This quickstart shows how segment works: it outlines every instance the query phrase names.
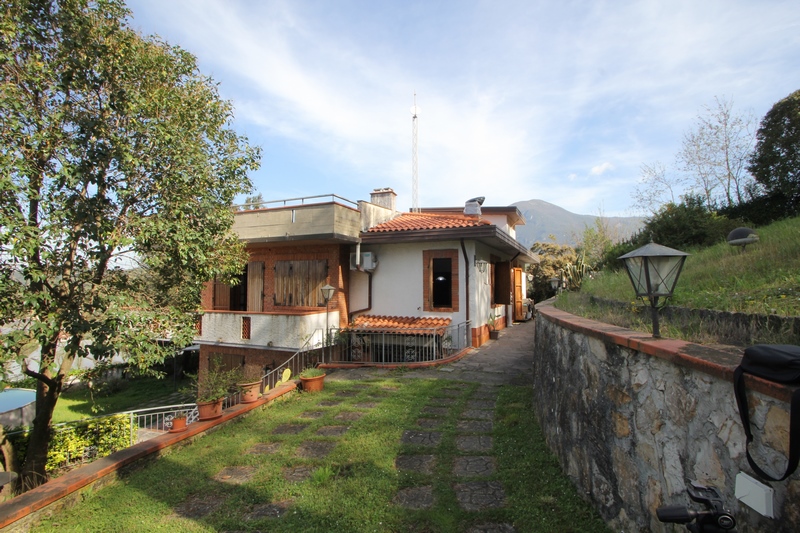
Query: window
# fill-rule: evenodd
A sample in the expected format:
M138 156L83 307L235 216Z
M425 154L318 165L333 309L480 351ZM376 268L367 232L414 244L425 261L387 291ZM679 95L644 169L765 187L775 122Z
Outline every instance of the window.
M245 271L238 278L238 283L232 286L223 283L215 280L214 287L213 309L218 310L261 312L263 307L264 262L251 262L246 265Z
M458 250L424 250L423 255L424 267L423 291L424 311L457 312L459 299L458 286Z
M328 268L326 260L295 260L291 261L275 261L275 291L273 297L275 306L299 306L314 307L324 305L320 289L326 283Z
M432 264L433 287L432 288L432 303L433 307L452 307L451 289L452 275L452 268L451 259L447 258L434 258Z

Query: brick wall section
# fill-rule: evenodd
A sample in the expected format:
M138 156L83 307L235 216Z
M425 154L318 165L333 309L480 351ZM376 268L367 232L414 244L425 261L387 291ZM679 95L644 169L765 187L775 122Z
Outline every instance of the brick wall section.
M348 313L345 295L349 289L349 245L330 244L326 245L249 245L250 261L264 261L264 293L263 308L265 313L294 314L306 313L310 308L282 306L275 306L273 302L274 286L275 261L308 260L328 260L328 276L326 282L337 288L337 292L329 304L330 310L338 310L341 328L347 324ZM213 310L213 283L209 282L205 286L201 296L201 304L204 310L209 311Z
M800 523L800 472L796 472L785 482L770 484L775 492L775 519L766 518L735 499L735 477L740 471L754 477L744 452L745 437L733 391L732 372L741 360L742 352L734 349L724 351L673 339L654 339L648 335L570 315L547 304L537 305L534 369L533 406L548 443L568 475L615 531L678 531L656 520L656 507L670 504L685 505L690 501L685 491L687 481L693 480L719 488L728 507L735 513L740 533L759 531L793 532ZM756 440L750 450L764 468L775 473L785 470L788 442L789 398L793 389L748 376L746 380Z

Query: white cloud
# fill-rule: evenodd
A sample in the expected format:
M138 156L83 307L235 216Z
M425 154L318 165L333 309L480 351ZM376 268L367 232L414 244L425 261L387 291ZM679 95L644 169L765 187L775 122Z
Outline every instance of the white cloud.
M603 163L592 167L590 173L592 175L601 175L606 172L614 169L614 165L608 161Z
M221 83L221 93L235 102L238 124L267 147L275 147L254 179L268 199L291 189L293 195L335 192L354 199L364 198L372 187L392 186L398 193L400 206L410 205L411 157L411 107L414 90L418 94L420 200L423 205L454 205L481 194L494 206L537 197L585 214L603 205L608 214L623 213L630 203L627 190L635 185L642 162L671 161L700 107L722 94L732 98L738 109L752 108L759 118L778 100L797 89L796 81L784 73L800 71L800 12L793 1L710 1L551 3L521 1L488 4L477 2L378 4L225 0L130 0L135 26L157 33L195 53L203 69ZM299 175L278 181L270 174L277 168Z

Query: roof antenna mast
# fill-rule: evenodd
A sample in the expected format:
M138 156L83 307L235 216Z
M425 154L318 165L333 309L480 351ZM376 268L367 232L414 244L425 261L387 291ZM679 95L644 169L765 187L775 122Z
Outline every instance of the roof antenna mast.
M412 117L412 205L411 212L419 212L418 185L418 154L417 150L418 136L418 117L420 109L416 104L416 93L414 93L414 104L410 109Z

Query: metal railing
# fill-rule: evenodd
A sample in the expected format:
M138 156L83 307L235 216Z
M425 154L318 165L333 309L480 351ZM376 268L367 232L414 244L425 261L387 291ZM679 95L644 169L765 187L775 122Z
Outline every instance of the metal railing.
M265 208L273 206L278 207L301 206L310 203L325 203L325 199L329 199L328 202L334 203L338 201L344 204L357 207L358 203L334 194L317 195L285 199L281 200L260 201L260 202L242 204L233 206L235 210L245 210Z
M332 362L374 364L396 364L438 361L456 354L471 345L469 321L455 325L426 329L417 328L408 332L399 332L395 330L373 331L363 331L348 328L331 330L331 346L327 347L328 360Z
M302 371L323 362L324 352L322 347L324 335L323 331L318 329L308 338L300 349L296 352L286 361L262 377L261 382L261 392L263 393L273 388L284 379L284 374L287 369L291 372L287 375L288 379L296 378ZM241 399L241 392L228 397L223 405L226 408L239 403Z

